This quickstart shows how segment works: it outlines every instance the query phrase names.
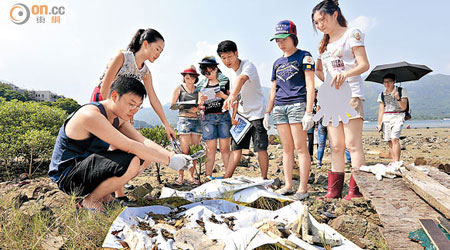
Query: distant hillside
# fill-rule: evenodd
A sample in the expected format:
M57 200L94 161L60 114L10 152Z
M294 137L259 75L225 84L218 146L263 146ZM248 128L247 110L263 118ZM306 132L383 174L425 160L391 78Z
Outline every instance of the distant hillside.
M413 120L438 119L450 117L450 75L437 74L435 75L427 75L418 81L401 83L401 86L407 89L409 97ZM378 111L379 105L376 101L379 93L384 89L383 85L381 84L369 82L365 82L366 97L365 108L365 115L367 120L376 120Z
M412 114L414 120L437 119L448 117L450 117L450 75L435 74L437 75L427 75L418 81L402 83L402 87L406 88L408 92ZM365 82L366 99L365 104L365 114L366 120L376 120L377 118L379 105L376 101L379 94L385 87L381 84L370 82ZM144 121L151 125L156 125L161 124L159 117L156 114L151 108L145 108L136 114L135 119ZM169 109L169 103L162 106L170 124L176 127L178 112ZM267 101L268 99L270 88L263 87L263 93Z

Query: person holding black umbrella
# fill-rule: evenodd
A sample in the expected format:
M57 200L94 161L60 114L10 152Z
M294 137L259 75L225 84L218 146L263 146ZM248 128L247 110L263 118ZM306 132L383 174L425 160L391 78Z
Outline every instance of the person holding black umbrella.
M383 131L384 136L384 140L389 142L389 149L393 162L397 162L400 161L401 147L399 141L400 134L405 120L405 110L407 109L408 99L407 89L395 86L396 80L396 75L389 73L383 77L383 83L386 89L381 93L379 94L377 102L380 103L378 115L378 123L377 127L378 131Z
M347 27L347 22L341 11L337 0L324 0L314 7L312 13L312 20L314 29L321 31L324 35L319 47L319 55L316 66L316 74L320 80L324 81L324 75L329 72L333 77L331 85L339 89L345 81L348 83L351 89L352 95L349 105L356 110L357 115L351 117L347 124L340 122L338 127L328 126L328 131L333 151L332 158L332 167L328 174L328 190L325 199L334 198L340 198L343 186L345 162L344 155L345 147L349 150L351 157L353 170L359 170L360 167L365 164L365 159L362 142L362 133L364 114L364 87L361 75L369 69L369 64L364 43L364 35L359 29ZM350 180L348 195L343 198L347 200L362 196L355 181L352 176Z

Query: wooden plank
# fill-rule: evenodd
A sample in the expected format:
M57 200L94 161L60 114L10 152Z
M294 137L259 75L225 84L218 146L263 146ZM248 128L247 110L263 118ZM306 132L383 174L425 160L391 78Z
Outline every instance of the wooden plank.
M407 171L403 173L403 178L409 187L412 189L432 206L442 213L446 218L450 218L450 190L442 185L437 181L433 179L425 174L419 171L413 167L407 167L414 170L412 171Z
M436 167L431 166L427 165L418 165L414 167L420 168L419 167L424 169L428 171L431 178L437 181L442 185L449 189L450 189L450 175L445 173L441 171ZM410 166L407 166L407 168L410 168Z
M389 249L394 249L423 250L419 243L411 241L408 237L409 233L416 230L421 227L419 220L421 218L432 218L436 219L441 215L430 206L410 189L401 178L389 179L384 177L382 181L378 181L373 174L360 171L355 171L353 175L358 185L361 192L366 200L370 201L371 205L375 208L383 226L380 230L387 243Z
M450 234L450 222L446 219L442 217L438 217L439 222L442 227Z
M418 219L426 233L433 243L437 250L450 250L450 242L437 225L432 219Z

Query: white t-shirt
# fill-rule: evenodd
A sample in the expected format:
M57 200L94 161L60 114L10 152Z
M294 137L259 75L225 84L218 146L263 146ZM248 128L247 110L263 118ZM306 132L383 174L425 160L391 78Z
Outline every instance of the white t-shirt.
M391 93L387 93L386 89L383 91L384 95L384 108L385 106L384 112L401 112L403 111L400 106L398 102L392 95L396 91L398 91L398 87L396 85L394 89ZM401 98L406 98L408 97L408 93L406 89L404 88L402 88ZM377 102L380 103L382 103L381 92L378 96Z
M122 51L122 53L124 57L124 61L122 66L117 74L117 75L135 78L143 82L144 77L148 74L149 74L149 70L146 64L144 62L143 68L139 69L136 63L134 54L130 51Z
M357 66L357 62L354 54L353 53L352 48L358 46L364 46L364 35L359 29L355 28L348 28L341 38L327 45L327 48L324 53L320 54L318 58L322 60L324 72L329 71L332 76L351 70ZM349 84L352 91L352 97L359 97L364 99L364 89L362 77L359 74L358 76L350 77L346 80Z
M238 113L246 118L251 121L264 118L265 110L265 102L264 97L260 83L259 74L258 76L257 70L253 63L247 60L241 60L239 69L235 73L237 77L233 79L232 88L233 86L238 76L242 75L246 75L249 79L244 83L240 92L241 97L238 108Z

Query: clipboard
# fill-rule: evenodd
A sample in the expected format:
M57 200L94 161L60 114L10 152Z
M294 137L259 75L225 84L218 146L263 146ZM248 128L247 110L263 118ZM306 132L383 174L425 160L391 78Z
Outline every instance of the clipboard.
M237 113L234 119L238 121L238 124L231 127L230 132L234 140L237 144L239 144L245 136L251 127L252 125L250 121L244 117Z

